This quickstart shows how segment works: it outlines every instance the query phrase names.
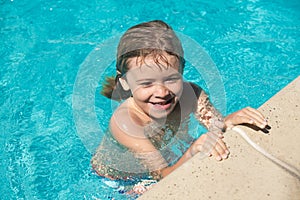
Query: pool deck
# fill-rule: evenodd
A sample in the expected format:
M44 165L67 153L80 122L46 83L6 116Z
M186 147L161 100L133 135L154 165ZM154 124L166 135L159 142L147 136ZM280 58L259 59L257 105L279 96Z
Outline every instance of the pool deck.
M254 149L239 135L233 131L228 131L225 136L225 141L229 147L231 153L229 158L224 161L218 162L213 158L200 159L196 156L184 164L171 174L162 180L150 190L141 196L139 200L153 200L157 199L170 200L184 199L195 200L206 200L210 199L217 200L237 199L250 200L256 199L263 200L300 200L300 180L277 165L272 162ZM240 126L250 137L254 141L266 150L282 160L299 169L300 169L300 85L300 76L284 88L270 99L258 109L267 117L271 128L267 134L260 131L256 131L244 126Z

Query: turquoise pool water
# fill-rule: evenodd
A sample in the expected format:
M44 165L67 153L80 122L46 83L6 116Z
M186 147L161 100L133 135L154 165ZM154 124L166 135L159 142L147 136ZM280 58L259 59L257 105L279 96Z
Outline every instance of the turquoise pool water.
M119 185L106 182L92 173L89 164L91 153L87 150L78 134L74 120L72 103L74 84L80 68L96 47L111 37L122 33L131 26L137 23L154 19L161 19L167 22L177 31L193 39L203 47L213 60L221 77L226 96L224 115L246 106L258 107L300 74L299 40L300 34L300 6L299 1L268 0L264 1L170 1L115 1L111 0L97 1L33 1L3 0L0 3L0 51L1 55L0 64L0 150L1 154L0 175L0 193L4 199L127 199L118 190ZM94 95L95 108L101 128L106 128L110 113L111 102L99 95L97 90ZM186 78L207 85L191 70L187 69ZM106 69L105 74L113 72Z

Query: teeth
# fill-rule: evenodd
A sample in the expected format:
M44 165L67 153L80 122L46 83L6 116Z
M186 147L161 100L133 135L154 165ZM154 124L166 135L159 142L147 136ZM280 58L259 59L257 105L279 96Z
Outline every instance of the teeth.
M156 104L163 105L167 104L171 102L171 98L170 100L163 102L158 102L153 104Z
M167 103L165 102L157 102L155 103L152 104L164 105Z

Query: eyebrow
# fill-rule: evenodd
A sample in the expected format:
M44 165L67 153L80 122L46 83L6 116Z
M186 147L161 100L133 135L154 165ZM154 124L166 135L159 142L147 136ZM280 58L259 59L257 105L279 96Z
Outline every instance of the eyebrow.
M180 78L181 77L180 73L175 73L170 75L166 77L165 78L165 79L172 78ZM143 78L145 79L140 79L136 80L137 83L141 82L150 81L148 82L154 81L157 79L147 78Z
M156 79L152 79L144 78L146 79L142 79L136 80L137 83L144 82L152 82Z

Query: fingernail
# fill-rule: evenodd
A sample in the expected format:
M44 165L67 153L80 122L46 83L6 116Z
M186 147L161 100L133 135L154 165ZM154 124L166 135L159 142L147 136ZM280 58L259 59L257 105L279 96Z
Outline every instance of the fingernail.
M223 158L221 156L217 156L216 159L217 160L219 161Z
M225 159L229 156L227 154L223 154L222 157L224 159Z

